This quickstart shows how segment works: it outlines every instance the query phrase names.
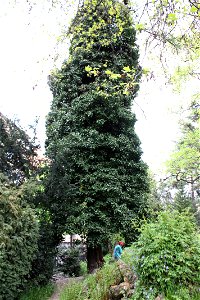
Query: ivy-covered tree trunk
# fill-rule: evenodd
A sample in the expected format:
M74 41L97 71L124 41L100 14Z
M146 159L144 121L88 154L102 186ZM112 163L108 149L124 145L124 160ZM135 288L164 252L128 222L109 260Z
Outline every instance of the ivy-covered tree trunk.
M87 0L79 9L70 29L71 39L70 56L63 64L61 69L54 71L50 77L50 86L54 96L47 122L47 133L46 150L51 162L46 191L50 209L50 213L55 229L61 234L65 232L82 234L86 237L88 250L88 269L91 271L102 263L102 246L113 233L121 232L129 240L133 240L134 234L131 228L131 220L142 213L145 203L148 190L147 175L147 167L141 160L140 142L134 130L136 119L135 115L131 110L132 102L138 91L138 83L141 76L141 69L138 63L138 48L135 42L135 32L128 8L124 4L114 0Z

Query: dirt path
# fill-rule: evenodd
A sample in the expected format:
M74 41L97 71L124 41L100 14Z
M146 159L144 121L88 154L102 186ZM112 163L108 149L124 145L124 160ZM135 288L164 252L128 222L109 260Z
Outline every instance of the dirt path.
M72 281L76 280L78 281L83 279L84 278L82 275L81 277L71 278L60 278L55 281L55 285L56 285L55 291L51 297L50 296L49 300L59 300L59 296L63 288Z

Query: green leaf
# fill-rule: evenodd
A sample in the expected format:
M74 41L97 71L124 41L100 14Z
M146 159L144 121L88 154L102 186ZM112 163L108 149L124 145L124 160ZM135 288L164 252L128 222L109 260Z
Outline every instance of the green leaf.
M110 76L111 79L116 79L121 78L121 75L120 74L116 74L112 73Z
M131 70L129 66L125 67L122 69L126 72L131 72Z
M139 31L141 31L145 29L145 25L141 23L139 23L135 25L135 29Z
M112 71L108 70L107 71L106 69L105 74L110 75L112 74Z
M192 6L190 10L192 13L196 13L198 11L197 7L193 6Z
M169 22L173 22L177 20L177 17L175 13L170 13L169 15L168 13L167 19Z
M91 68L89 65L85 67L85 71L90 72L92 70L92 66Z

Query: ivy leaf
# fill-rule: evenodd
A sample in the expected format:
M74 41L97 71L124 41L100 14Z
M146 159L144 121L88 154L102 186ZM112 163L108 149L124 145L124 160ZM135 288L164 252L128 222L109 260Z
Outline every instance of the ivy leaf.
M198 9L196 8L198 7L192 6L190 10L192 13L196 13Z
M173 22L177 20L177 17L175 13L169 13L167 17L167 19L169 22Z
M139 31L141 31L145 29L145 28L144 24L140 23L139 25L139 23L135 25L135 29Z
M116 74L112 73L110 76L111 79L116 79L121 78L121 75L120 74Z
M112 71L108 70L107 71L106 69L105 74L110 75L112 74Z
M89 65L85 67L85 71L90 72L92 69Z
M129 72L131 72L131 70L129 66L125 67L124 66L123 70L128 73Z

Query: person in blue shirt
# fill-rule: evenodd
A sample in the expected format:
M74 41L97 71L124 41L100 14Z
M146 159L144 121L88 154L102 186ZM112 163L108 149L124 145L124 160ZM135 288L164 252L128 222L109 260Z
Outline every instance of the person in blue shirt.
M122 247L124 246L124 242L118 241L120 242L117 242L114 249L113 256L115 260L119 260L121 258L122 252Z

